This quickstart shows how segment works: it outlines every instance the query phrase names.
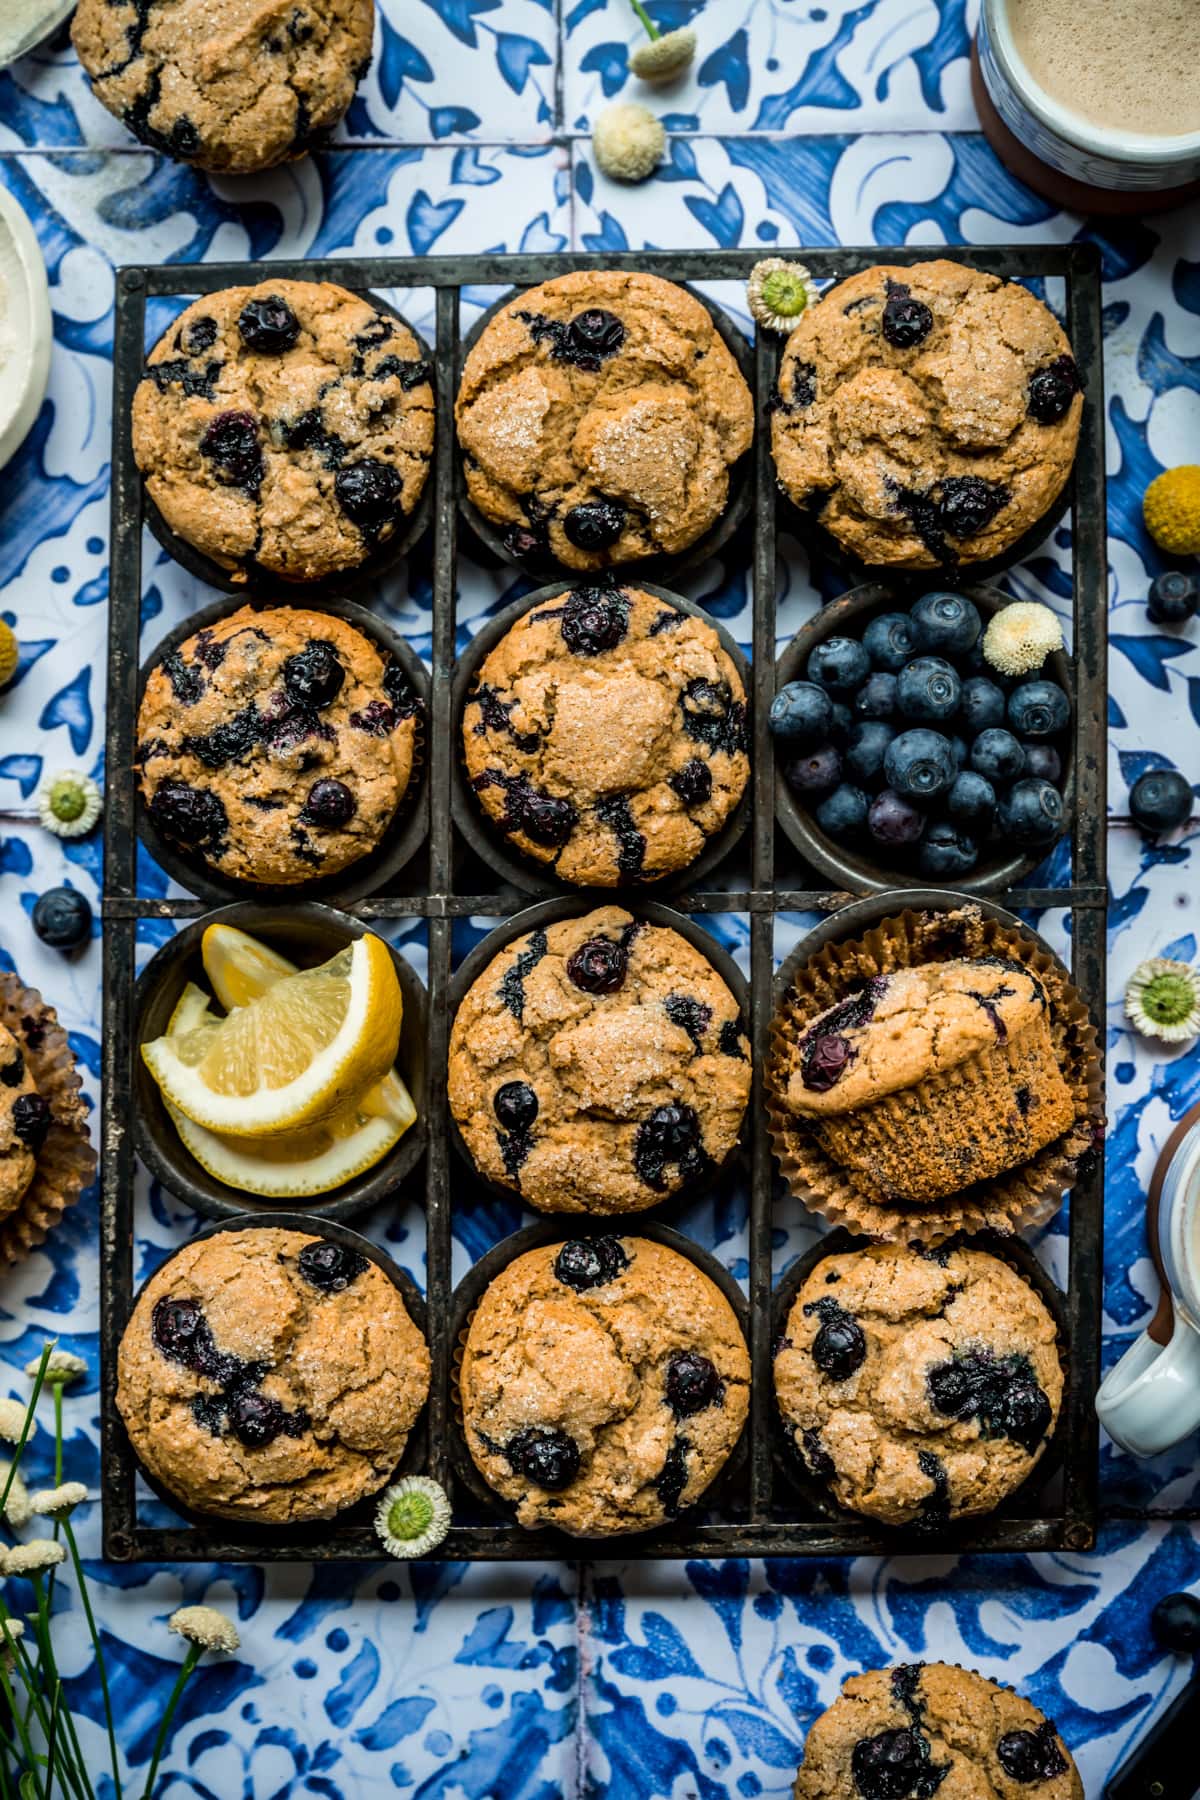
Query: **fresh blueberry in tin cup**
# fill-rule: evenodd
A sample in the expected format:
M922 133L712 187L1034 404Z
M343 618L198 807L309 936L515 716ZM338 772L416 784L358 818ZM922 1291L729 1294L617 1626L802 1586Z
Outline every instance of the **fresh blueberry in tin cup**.
M1002 836L1023 847L1038 848L1047 846L1059 836L1065 825L1065 809L1060 792L1047 781L1024 779L1015 784L1001 802L998 817L998 827Z
M884 762L887 750L896 735L894 727L881 721L865 720L856 723L849 732L843 756L844 771L854 782L867 787L877 785L883 778Z
M909 663L897 676L896 697L897 708L903 718L920 723L939 723L950 718L958 709L961 696L961 681L953 666L942 657L922 656Z
M911 617L898 611L878 615L868 623L862 635L862 644L871 662L877 669L896 674L913 658L917 649Z
M1006 724L1006 694L993 680L981 675L972 675L963 682L960 699L960 714L968 732L973 736L987 729L1000 728Z
M854 697L853 710L857 718L872 720L889 720L897 709L897 677L889 672L877 671L871 674Z
M922 873L934 878L956 879L971 872L978 860L978 849L974 838L959 826L948 820L930 824L921 843L919 854L919 866Z
M982 623L977 607L969 597L952 591L939 591L926 594L916 601L911 611L913 637L919 651L948 657L967 655L981 635Z
M947 795L946 806L950 818L956 822L971 827L977 837L984 836L990 828L996 812L997 798L995 790L991 782L974 771L964 769L957 776Z
M1025 772L1027 776L1044 780L1056 785L1060 782L1062 774L1062 760L1058 751L1051 745L1039 742L1023 744L1025 755Z
M972 770L997 785L1007 785L1019 779L1025 771L1025 753L1017 738L1009 731L1002 728L990 728L979 734L971 748L969 762Z
M1043 739L1051 737L1065 730L1070 721L1070 707L1067 695L1057 684L1048 680L1036 680L1021 684L1009 695L1007 703L1008 722L1012 731L1022 738Z
M833 745L825 745L819 749L788 761L784 770L785 778L792 789L797 793L811 799L831 793L841 780L841 757Z
M918 842L925 828L925 814L902 795L890 789L886 789L875 798L869 809L867 823L870 836L875 843L889 851L910 846Z
M768 725L772 735L784 742L809 747L818 746L828 739L833 724L833 709L829 694L825 688L810 681L786 683L775 696L768 717Z
M809 656L806 669L808 679L836 695L849 695L862 685L870 673L870 659L861 642L846 636L834 636L816 645Z
M868 799L861 789L847 783L842 783L818 805L815 815L818 825L829 836L838 841L848 841L858 836L865 826L868 812Z
M928 803L951 787L957 772L951 743L941 734L922 727L899 734L888 748L885 757L885 773L889 787L908 799Z

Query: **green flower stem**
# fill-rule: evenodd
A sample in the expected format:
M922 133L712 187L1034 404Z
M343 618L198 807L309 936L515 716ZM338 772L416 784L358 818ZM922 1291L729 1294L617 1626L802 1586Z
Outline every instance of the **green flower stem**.
M161 1757L166 1744L173 1717L186 1684L202 1653L200 1645L190 1645L166 1706L155 1743L150 1769L142 1800L152 1800L153 1790Z
M62 1697L62 1681L56 1681L54 1689L51 1713L51 1728L47 1751L47 1766L46 1781L41 1800L50 1800L52 1789L54 1785L56 1735Z
M52 1346L48 1344L43 1350L21 1434L13 1454L11 1466L0 1497L0 1515L4 1514L25 1446L33 1424L36 1406L45 1378L45 1373Z
M63 1479L63 1406L62 1402L63 1382L57 1378L53 1384L53 1398L55 1421L55 1486L61 1486Z
M45 1666L49 1679L58 1686L60 1681L53 1650L46 1590L39 1574L34 1574L31 1579L37 1603L36 1633L41 1654L40 1660ZM94 1800L94 1791L87 1770L69 1708L66 1714L67 1735L74 1757L78 1763L78 1771L68 1756L62 1755L64 1774L70 1778L78 1793ZM51 1735L51 1727L45 1716L44 1702L38 1706L39 1719L48 1741Z
M36 1771L36 1758L25 1723L17 1709L8 1671L0 1658L0 1685L7 1701L20 1739L22 1752L30 1770Z
M94 1652L101 1688L115 1790L119 1796L121 1790L121 1781L111 1702L104 1655L93 1611L83 1568L71 1522L68 1517L62 1524Z
M636 16L651 40L656 41L662 34L652 20L639 0L630 0L630 4Z

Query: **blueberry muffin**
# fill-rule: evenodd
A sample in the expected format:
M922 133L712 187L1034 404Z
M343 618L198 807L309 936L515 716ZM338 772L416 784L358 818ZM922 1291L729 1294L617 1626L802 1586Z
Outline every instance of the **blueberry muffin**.
M36 1166L36 1155L51 1126L50 1106L40 1094L21 1045L10 1031L0 1024L0 1218L7 1217L17 1209L33 1182Z
M1035 973L1015 959L993 956L922 964L875 978L804 1025L784 1065L772 1072L786 1107L840 1166L863 1173L886 1198L917 1202L936 1200L1020 1165L1072 1127L1075 1104L1054 1050L1046 991Z
M1084 1789L1072 1757L1050 1721L1031 1702L971 1671L934 1662L873 1671L847 1679L837 1700L811 1724L794 1789L795 1800L917 1800L937 1794L951 1800L1084 1800Z
M227 289L193 302L160 338L150 355L133 401L133 450L149 494L169 528L241 582L253 573L303 584L354 571L400 532L416 506L427 480L434 435L432 374L409 327L367 299L327 283L272 280L256 286Z
M488 324L466 358L455 413L469 499L498 528L514 556L552 557L569 569L592 570L686 549L719 519L728 501L730 469L750 447L754 405L746 382L705 306L685 289L646 273L578 270L516 295Z
M167 1261L145 1286L123 1335L118 1358L117 1404L136 1453L149 1472L183 1503L199 1511L245 1522L293 1522L330 1518L383 1486L396 1467L429 1390L429 1353L396 1288L384 1271L359 1252L303 1232L267 1227L217 1233L190 1244Z
M1025 287L942 259L906 267L873 267L832 287L787 338L772 415L772 444L779 481L791 498L812 513L844 547L866 564L929 568L976 562L1003 553L1054 504L1068 477L1075 456L1082 406L1080 380L1069 342L1050 310Z
M79 0L72 29L72 41L99 101L145 144L166 155L214 172L242 173L265 169L317 146L345 113L370 62L374 21L372 0L225 0Z
M421 704L400 664L380 654L361 633L336 616L296 609L242 607L165 655L150 672L138 716L135 769L149 818L166 839L230 879L290 886L339 872L376 848L410 787Z
M465 1143L480 1172L546 1212L613 1214L644 1210L716 1169L735 1144L749 1095L752 1067L735 997L705 957L674 930L636 920L618 907L608 907L519 936L501 950L467 992L455 1017L450 1038L448 1098Z
M820 1260L801 1288L789 1313L774 1364L776 1394L785 1427L801 1460L843 1506L893 1525L941 1526L953 1519L990 1512L1032 1472L1053 1431L1062 1403L1063 1377L1055 1323L1040 1297L1007 1262L980 1251L961 1247L926 1253L898 1246L877 1245Z
M564 882L609 887L657 879L688 866L738 805L749 775L744 688L737 668L710 624L636 588L580 587L537 604L516 623L484 660L463 713L462 745L469 782L489 818L526 855L551 866Z
M735 1312L715 1284L686 1257L653 1241L637 1238L598 1237L537 1248L518 1257L489 1285L471 1321L460 1370L462 1418L469 1452L488 1485L515 1506L519 1522L528 1527L552 1525L575 1535L596 1536L643 1530L662 1524L698 1499L719 1472L739 1439L747 1415L750 1364Z

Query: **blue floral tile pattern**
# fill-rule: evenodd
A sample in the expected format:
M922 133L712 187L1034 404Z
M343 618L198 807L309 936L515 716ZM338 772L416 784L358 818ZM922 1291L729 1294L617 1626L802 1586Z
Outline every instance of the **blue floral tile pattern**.
M43 772L73 764L102 778L113 268L121 263L437 251L750 245L766 253L816 243L1096 240L1104 257L1109 517L1111 895L1105 1360L1112 1362L1145 1322L1156 1295L1139 1213L1157 1148L1200 1092L1200 1052L1159 1053L1126 1030L1120 999L1129 972L1147 954L1197 957L1196 829L1146 844L1127 821L1127 785L1153 763L1195 772L1200 748L1200 626L1156 627L1145 617L1145 585L1161 563L1141 524L1140 493L1158 469L1195 456L1200 388L1200 218L1195 211L1097 228L1055 211L1004 172L973 128L965 64L972 8L926 0L650 0L660 27L694 23L701 48L688 78L656 93L629 78L626 58L641 29L622 0L382 0L373 68L332 151L261 177L212 182L136 148L93 99L63 38L0 77L0 178L35 219L50 274L56 340L50 392L33 432L0 481L0 612L20 637L21 668L0 703L0 957L59 1006L94 1106L100 1072L99 943L70 962L41 948L28 921L37 893L65 881L98 902L99 844L56 842L33 824L33 795ZM1098 1555L807 1561L473 1567L123 1568L92 1562L128 1774L144 1776L159 1703L179 1654L164 1621L180 1601L210 1600L238 1616L244 1649L204 1672L176 1727L161 1795L229 1800L406 1793L449 1800L682 1800L787 1794L807 1725L852 1670L895 1659L944 1657L1017 1685L1056 1716L1092 1795L1188 1671L1152 1646L1146 1614L1160 1593L1200 1583L1200 1537L1194 1527L1110 1523ZM94 1373L67 1397L68 1466L98 1493L96 1212L90 1195L0 1291L0 1381L9 1393L47 1334L89 1359ZM591 162L588 121L609 98L639 96L668 117L669 155L655 179L639 189L608 182ZM1103 1490L1113 1504L1200 1504L1200 1457L1195 1440L1149 1466L1103 1449ZM143 651L212 595L145 540ZM136 1271L140 1280L196 1228L192 1214L142 1173L136 1197ZM431 571L426 547L370 599L429 657ZM692 1208L682 1225L745 1277L745 1196L722 1190ZM1069 520L1004 580L1010 591L1068 610ZM835 587L786 539L778 570L780 644ZM686 584L745 644L750 634L745 571L718 561ZM530 585L510 572L466 565L461 576L460 648L480 621ZM104 1759L98 1695L82 1633L65 1642L64 1667L95 1767ZM420 1212L412 1207L376 1216L368 1228L420 1281L425 1263ZM521 1220L503 1201L458 1223L456 1275ZM795 1205L775 1217L778 1272L812 1243L814 1225ZM749 921L731 914L707 922L744 965ZM426 955L423 927L399 925L390 934L420 972ZM1067 1275L1061 1220L1040 1246L1057 1278ZM427 332L433 320L429 294L392 297ZM138 943L144 961L171 932L169 922L144 920ZM775 936L780 960L813 921L786 917ZM472 918L456 930L462 955L492 922ZM748 330L743 295L722 287L713 292ZM99 1556L98 1508L84 1515L88 1553ZM166 892L166 877L145 859L143 891ZM35 1474L46 1472L46 1433L33 1444ZM468 294L464 328L492 295ZM1041 924L1065 948L1063 918Z

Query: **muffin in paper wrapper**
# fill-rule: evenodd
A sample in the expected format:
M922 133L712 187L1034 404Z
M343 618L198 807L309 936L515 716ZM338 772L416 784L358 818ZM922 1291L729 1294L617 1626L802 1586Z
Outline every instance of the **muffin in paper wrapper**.
M1103 1072L1096 1033L1086 1006L1062 964L1032 932L987 917L977 908L967 904L948 912L906 910L885 918L860 936L829 943L798 968L772 1022L765 1084L769 1134L788 1191L816 1213L867 1237L898 1242L937 1243L958 1231L1011 1233L1045 1223L1058 1209L1075 1178L1079 1160L1102 1140L1104 1120ZM1018 960L1037 976L1047 994L1053 1047L1074 1104L1074 1122L1058 1137L1021 1165L937 1200L901 1200L875 1184L868 1174L841 1166L825 1151L810 1128L786 1107L786 1088L806 1025L863 980L927 962L997 956ZM903 1107L903 1132L914 1135L912 1104ZM988 1091L981 1058L980 1092Z
M44 1142L37 1152L34 1178L15 1208L0 1219L0 1266L15 1264L40 1245L95 1175L98 1159L90 1140L81 1082L65 1031L60 1027L55 1009L43 1001L39 991L25 987L16 975L0 970L0 1020L20 1045L39 1094L49 1103L53 1120Z

